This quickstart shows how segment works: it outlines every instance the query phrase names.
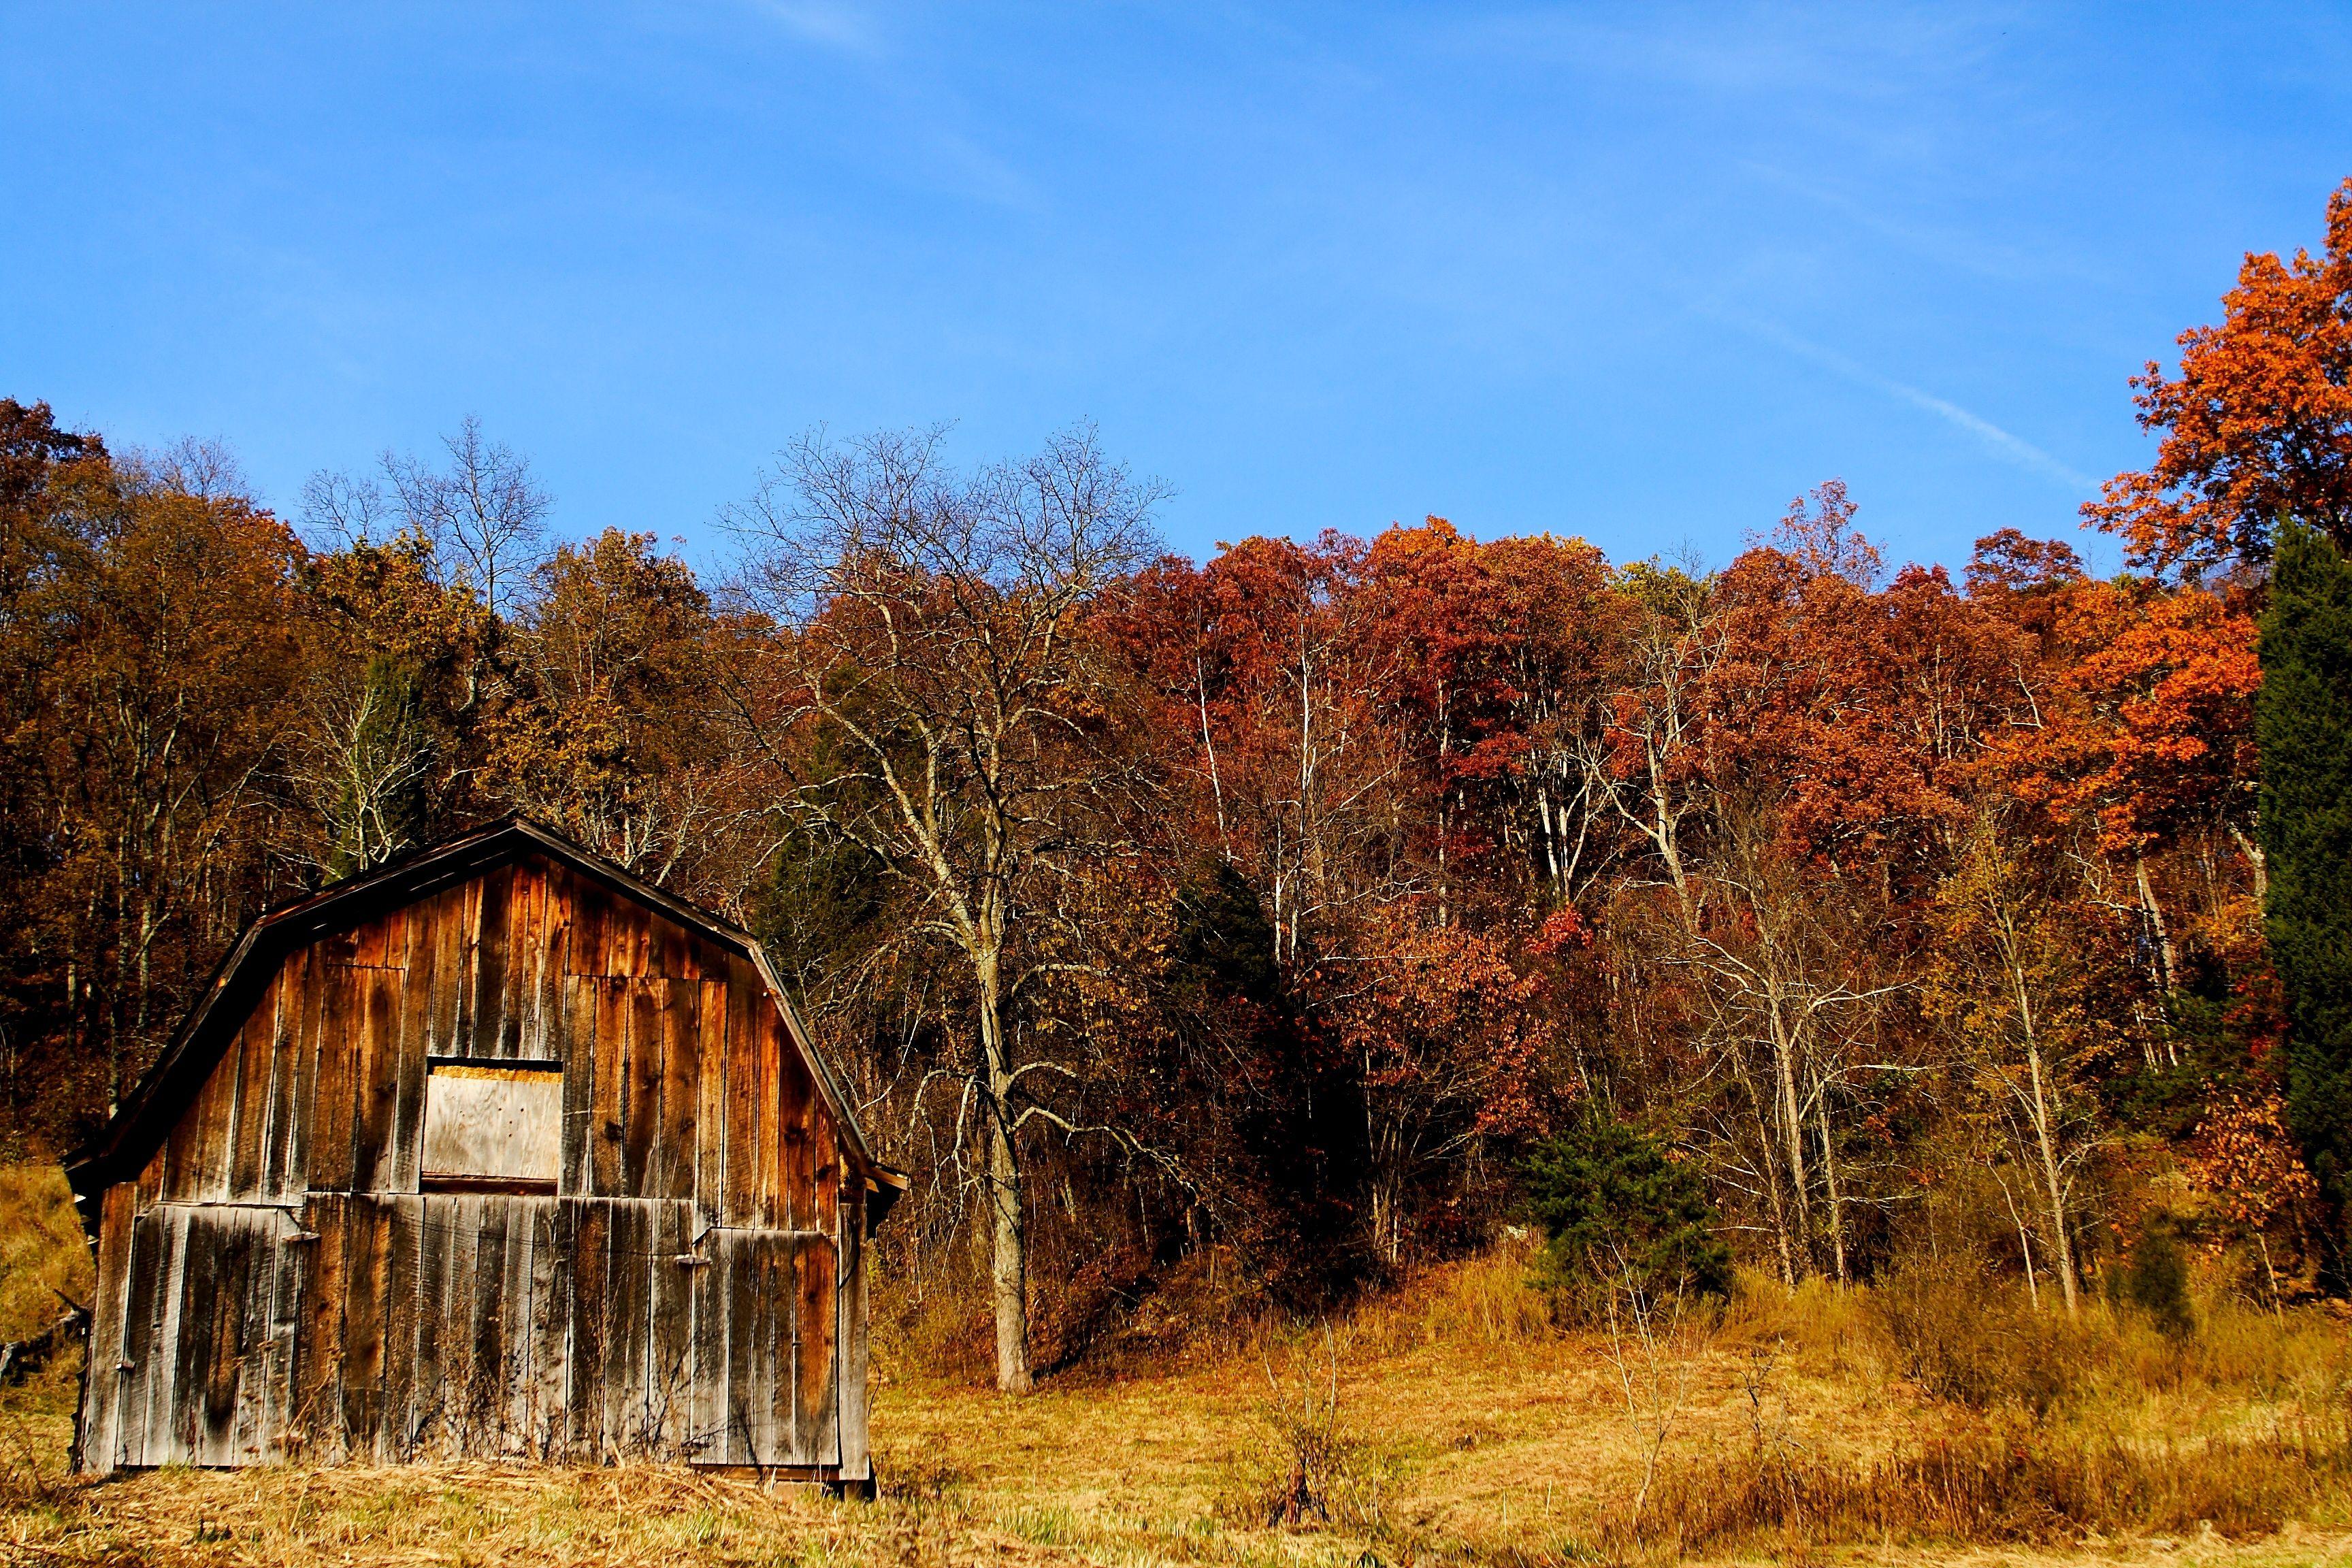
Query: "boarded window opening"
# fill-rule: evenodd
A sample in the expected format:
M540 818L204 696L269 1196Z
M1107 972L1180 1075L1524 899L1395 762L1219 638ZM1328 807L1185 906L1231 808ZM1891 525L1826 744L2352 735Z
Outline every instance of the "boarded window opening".
M561 1062L512 1059L429 1058L420 1183L425 1190L551 1194L557 1190L561 1159L562 1070Z

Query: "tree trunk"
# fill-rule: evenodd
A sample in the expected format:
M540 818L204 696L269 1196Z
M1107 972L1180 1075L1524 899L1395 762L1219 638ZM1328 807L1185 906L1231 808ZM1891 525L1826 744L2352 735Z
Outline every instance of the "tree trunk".
M2137 890L2156 943L2159 965L2159 991L2168 997L2177 982L2179 964L2175 946L2147 872L2144 854L2135 854L2135 873Z
M1831 1122L1828 1114L1828 1096L1824 1090L1816 1101L1816 1118L1825 1189L1829 1234L1832 1242L1834 1275L1841 1285L1849 1282L1848 1264L1843 1222L1841 1197L1837 1183Z
M992 1215L992 1281L994 1299L998 1388L1007 1394L1027 1394L1034 1388L1029 1352L1025 1290L1025 1229L1016 1151L1005 1116L1001 1112L988 1117L988 1188Z
M1772 1055L1777 1121L1790 1188L1798 1254L1807 1273L1815 1267L1808 1173L1806 1166L1801 1102L1798 1084L1798 1043L1790 1037L1776 978L1772 994L1768 996L1768 1017Z
M2003 1194L2005 1205L2018 1234L2025 1274L2029 1289L2029 1303L2035 1311L2039 1310L2039 1292L2028 1226L2005 1179L1996 1170L1995 1178Z
M997 956L992 952L982 956L977 966L981 984L980 1019L986 1094L986 1184L991 1217L991 1264L995 1321L998 1388L1007 1394L1028 1394L1034 1385L1029 1350L1025 1285L1025 1220L1022 1178L1013 1135L1013 1074L1003 1037Z
M2067 1313L2071 1318L2077 1312L2077 1280L2064 1205L2064 1186L2053 1124L2054 1117L2045 1094L2043 1068L2037 1042L2029 1034L2027 1050L2032 1092L2031 1110L2034 1123L2052 1231L2051 1246Z

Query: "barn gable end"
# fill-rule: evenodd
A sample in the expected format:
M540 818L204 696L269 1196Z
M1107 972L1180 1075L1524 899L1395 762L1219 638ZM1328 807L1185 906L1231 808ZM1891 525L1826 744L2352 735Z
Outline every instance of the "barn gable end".
M751 941L531 825L511 821L272 914L248 931L156 1069L74 1175L98 1255L100 1287L78 1448L89 1471L173 1462L231 1465L299 1456L383 1461L457 1454L593 1461L641 1455L767 1467L855 1485L871 1474L866 1458L863 1237L896 1191Z

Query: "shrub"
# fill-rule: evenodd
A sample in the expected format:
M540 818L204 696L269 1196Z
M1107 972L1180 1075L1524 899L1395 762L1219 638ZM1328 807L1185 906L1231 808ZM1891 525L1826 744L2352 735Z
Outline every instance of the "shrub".
M1870 1293L1870 1306L1886 1330L1905 1374L1934 1399L1979 1410L2014 1405L2039 1417L2069 1401L2093 1365L2088 1327L2028 1306L2015 1289L1986 1279L1930 1268L1913 1268L1890 1276Z
M2161 1330L2177 1338L2186 1338L2196 1327L2190 1299L2188 1259L2169 1223L2155 1218L2145 1227L2116 1284L2119 1298L2146 1311Z
M1355 1433L1340 1415L1338 1352L1327 1325L1320 1367L1310 1345L1299 1347L1296 1393L1267 1362L1268 1398L1258 1407L1265 1438L1254 1454L1244 1454L1223 1500L1221 1511L1244 1526L1329 1526L1376 1531L1382 1523L1381 1491L1394 1467L1369 1442Z
M1697 1171L1675 1160L1660 1141L1595 1109L1572 1127L1537 1144L1522 1167L1531 1209L1548 1237L1542 1273L1548 1284L1581 1295L1598 1285L1628 1286L1654 1300L1681 1291L1720 1298L1728 1296L1732 1279L1731 1252L1715 1233L1717 1217Z

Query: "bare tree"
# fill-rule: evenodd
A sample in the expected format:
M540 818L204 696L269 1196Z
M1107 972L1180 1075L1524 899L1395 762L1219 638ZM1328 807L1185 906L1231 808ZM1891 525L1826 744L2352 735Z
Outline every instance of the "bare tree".
M432 540L438 552L494 612L505 613L515 591L537 562L551 498L533 479L528 460L503 444L484 441L478 417L467 416L457 434L443 437L448 466L436 470L414 457L384 456L381 462L405 521Z
M777 626L741 710L784 782L774 809L793 826L817 829L863 848L911 894L922 928L967 961L978 1057L964 1092L977 1113L989 1215L999 1388L1014 1393L1030 1388L1024 1193L1017 1131L1034 1118L1076 1131L1037 1100L1026 1079L1068 1068L1038 1057L1023 1061L1011 1017L1024 990L1066 962L1024 946L1024 921L1055 900L1047 884L1100 848L1101 806L1122 772L1103 731L1110 676L1081 626L1095 597L1146 561L1154 546L1149 516L1164 490L1105 459L1087 428L1053 438L1036 457L961 479L941 463L939 428L832 444L817 434L791 447L757 493L726 515L747 545L740 592Z
M302 521L315 533L341 547L405 531L428 542L446 584L466 586L491 609L504 615L540 562L551 498L536 481L527 458L504 444L485 439L478 418L468 415L455 434L442 437L447 464L438 468L414 455L383 451L377 461L382 479L330 472L315 472L303 487Z
M319 865L331 878L356 875L394 860L418 845L424 829L424 802L436 758L419 713L420 695L415 676L393 660L380 656L367 663L355 686L325 674L318 682L294 780L316 808L326 831Z
M2077 1311L2081 1274L2074 1243L2074 1190L2081 1165L2097 1147L2095 1121L2078 1079L2096 1030L2087 996L2118 988L2116 976L2098 973L2098 943L2066 920L2065 901L2001 840L1998 822L1980 820L1958 866L1938 891L1938 921L1942 947L1928 989L1929 1008L1953 1028L1993 1125L2017 1167L2029 1173L2046 1233L2042 1242L2068 1314ZM2021 1247L2028 1228L2020 1215Z

